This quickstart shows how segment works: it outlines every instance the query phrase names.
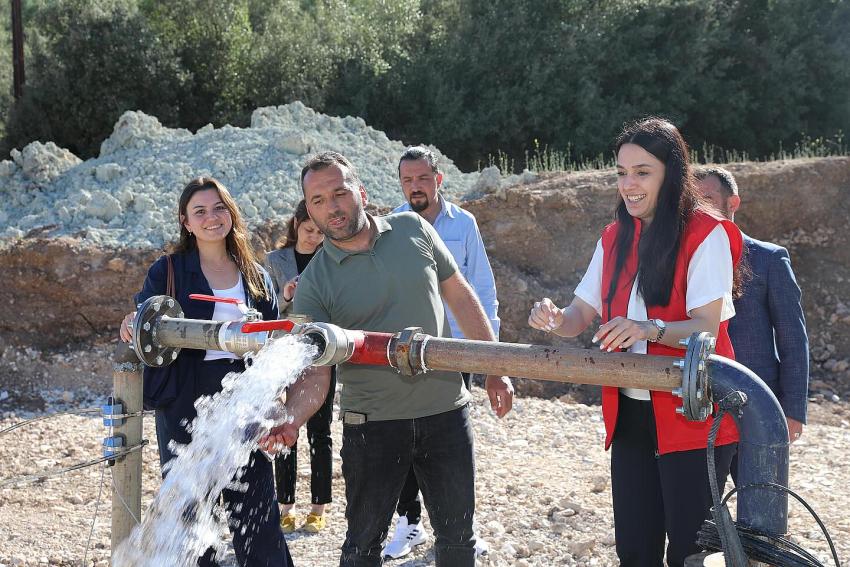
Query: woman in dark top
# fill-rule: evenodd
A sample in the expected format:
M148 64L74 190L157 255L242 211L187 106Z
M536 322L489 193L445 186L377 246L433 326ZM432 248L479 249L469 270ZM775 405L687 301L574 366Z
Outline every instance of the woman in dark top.
M323 235L315 224L308 216L305 201L301 200L287 226L287 233L283 247L270 253L267 258L267 267L277 291L282 317L287 317L297 286L298 278L321 246ZM335 368L331 376L331 383L325 402L307 423L308 440L311 448L311 510L303 526L304 531L316 533L326 527L325 505L331 502L332 458L331 424L333 400L336 382ZM275 480L278 501L281 505L281 527L286 534L296 530L296 517L292 510L295 500L295 490L297 471L297 446L293 445L289 454L275 458Z
M188 182L179 199L178 219L180 230L179 241L170 256L173 267L174 295L187 318L211 320L238 320L243 316L235 305L192 300L188 296L195 293L235 298L260 311L265 320L277 319L278 311L273 285L267 273L255 260L245 225L235 202L224 185L212 178L201 177ZM244 362L230 353L219 351L183 349L171 366L144 369L145 404L156 409L155 419L161 467L174 458L168 442L189 443L192 435L185 428L197 415L194 404L198 398L222 391L222 377L231 372L244 370ZM244 491L224 490L222 494L229 513L235 553L240 565L286 567L293 565L287 546L278 526L279 512L275 503L271 463L256 450L238 480L249 488ZM168 280L168 257L163 256L150 267L142 291L133 298L138 305L152 296L165 294ZM122 322L120 336L126 343L132 338L127 325L135 314L128 314ZM216 565L214 550L209 550L199 561L199 565Z

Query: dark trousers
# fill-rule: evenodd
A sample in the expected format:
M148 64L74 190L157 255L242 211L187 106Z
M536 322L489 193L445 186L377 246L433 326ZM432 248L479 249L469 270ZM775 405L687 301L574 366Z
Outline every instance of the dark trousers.
M333 403L336 387L336 372L332 371L330 386L324 403L314 415L307 421L306 426L311 458L311 504L326 504L332 502L332 449L331 426L333 415ZM289 454L276 457L274 463L274 471L277 500L280 504L293 504L295 500L295 493L297 474L297 444L292 446Z
M259 452L255 451L251 456L249 463L237 480L246 487L245 492L226 489L222 491L222 498L229 515L229 524L233 538L233 546L239 566L288 567L293 564L286 542L279 528L279 510L276 503L271 463ZM201 396L221 390L221 380L228 372L245 370L241 362L211 361L201 363L199 376L195 377L195 385L188 379L182 386L190 395L181 395L169 406L155 411L157 441L160 451L160 459L162 467L175 456L167 446L171 440L184 444L191 441L191 436L186 430L184 424L192 421L197 415L194 406L194 400ZM204 567L217 565L213 550L209 550L197 563Z
M659 567L663 565L665 534L669 542L667 549L667 564L672 567L682 566L686 557L700 551L695 542L697 532L705 519L709 517L712 504L707 472L707 458L705 449L675 452L658 456L655 420L651 402L631 399L621 394L619 400L619 410L611 457L612 489L617 553L622 567ZM715 453L716 472L718 483L722 491L736 444L717 447Z
M404 420L370 421L359 425L343 424L342 468L346 487L348 528L340 560L340 567L368 567L382 565L382 543L387 535L394 508L412 465L420 485L435 534L436 566L441 567L473 567L475 562L472 523L475 501L473 436L469 420L469 408L465 407L428 417Z
M414 469L411 465L407 478L400 494L396 511L399 516L406 516L409 524L412 525L417 524L421 518L421 502L419 498L419 486ZM461 374L467 389L471 391L471 374L465 372Z

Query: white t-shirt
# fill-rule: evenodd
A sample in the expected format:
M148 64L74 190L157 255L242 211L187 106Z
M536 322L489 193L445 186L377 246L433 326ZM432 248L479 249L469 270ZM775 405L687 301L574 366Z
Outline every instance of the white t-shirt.
M695 309L722 298L721 322L729 319L735 315L732 293L733 281L733 266L729 238L723 226L718 224L695 251L688 266L686 300L686 308L688 315ZM578 297L594 308L601 317L602 311L603 248L601 238L597 243L596 249L586 272L574 293ZM627 318L636 321L645 321L649 320L645 303L638 290L638 278L635 278L628 303ZM649 390L621 388L622 392L628 397L641 400L651 400ZM627 350L632 353L647 354L647 341L639 341Z
M214 321L237 321L243 318L243 314L235 304L216 302L212 319ZM245 301L245 295L242 277L240 273L236 286L225 290L212 289L214 296L218 297L238 299L243 302ZM205 361L221 359L236 359L238 357L232 353L224 351L214 350L207 350L204 359Z

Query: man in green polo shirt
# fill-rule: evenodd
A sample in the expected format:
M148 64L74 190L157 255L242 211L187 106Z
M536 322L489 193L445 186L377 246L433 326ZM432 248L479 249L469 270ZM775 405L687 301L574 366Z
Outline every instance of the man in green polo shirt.
M381 565L383 545L399 494L412 464L415 469L436 536L436 565L441 566L474 566L473 517L475 502L473 441L467 406L471 398L458 372L434 372L412 377L399 375L393 368L343 364L338 371L342 385L343 443L341 452L346 489L348 528L340 560L340 567ZM377 218L365 213L366 193L351 162L338 153L328 152L312 157L303 168L301 181L310 217L328 238L301 276L294 300L294 311L344 328L393 333L415 325L431 335L449 337L443 301L449 306L467 339L495 340L491 326L472 288L458 271L453 258L432 226L412 212ZM289 391L286 406L294 421L274 429L267 445L294 443L299 427L317 410L328 388L329 367L312 367ZM508 377L488 376L485 383L492 409L501 417L511 410L513 390Z

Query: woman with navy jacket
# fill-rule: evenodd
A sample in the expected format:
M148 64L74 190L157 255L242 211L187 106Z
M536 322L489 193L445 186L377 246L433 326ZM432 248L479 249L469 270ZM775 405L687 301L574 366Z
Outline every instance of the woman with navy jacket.
M200 177L189 182L180 196L178 210L180 237L171 256L175 298L183 309L186 318L223 321L242 319L242 314L234 304L191 300L189 294L203 294L237 299L259 311L265 320L278 319L278 308L273 285L267 273L255 260L245 225L235 202L224 185L211 177ZM185 445L192 440L185 427L196 417L195 401L202 396L213 395L222 390L222 378L230 372L241 372L245 368L243 360L223 351L183 349L172 365L159 368L144 368L145 403L156 410L155 418L161 467L175 456L168 447L170 440ZM246 491L224 490L223 496L230 518L235 554L240 565L279 567L288 567L293 563L279 526L279 511L276 504L271 463L256 450L238 481L248 486ZM163 256L150 267L142 291L133 298L138 305L152 296L165 294L169 274L168 257ZM132 339L127 325L135 314L128 314L122 322L120 336L126 343ZM199 561L199 565L216 565L214 552L210 549Z
M684 357L684 351L678 342L696 332L709 332L717 337L716 353L735 358L727 330L728 320L734 315L733 288L738 288L743 237L735 225L701 203L696 193L686 145L677 128L665 119L649 118L627 126L616 142L619 199L614 222L604 228L589 266L570 305L560 309L547 297L534 304L529 317L530 327L573 338L589 326L598 314L603 320L592 339L604 353L625 350L634 353ZM682 566L686 557L699 551L695 537L711 506L705 449L711 421L689 422L675 410L682 403L670 393L627 388L603 387L602 402L606 433L605 448L611 448L611 471L616 547L621 566L660 567L665 555L670 566ZM716 442L716 475L721 487L725 481L739 433L728 414L722 422Z

